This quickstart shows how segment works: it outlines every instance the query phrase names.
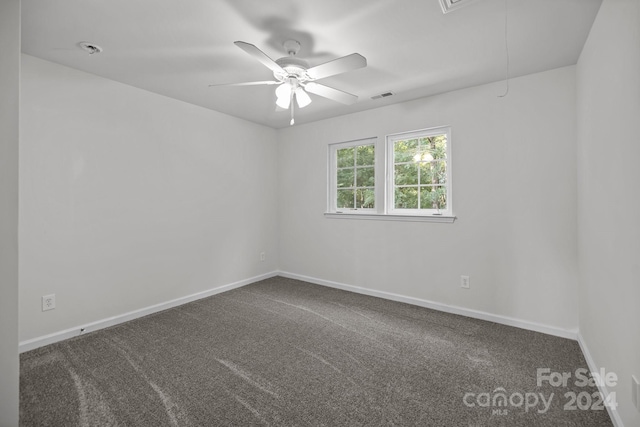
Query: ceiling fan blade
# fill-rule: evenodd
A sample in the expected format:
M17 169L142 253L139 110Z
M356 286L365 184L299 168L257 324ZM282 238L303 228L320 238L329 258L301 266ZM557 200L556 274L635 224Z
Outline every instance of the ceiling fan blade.
M286 72L273 60L258 48L255 45L240 41L235 41L234 44L242 49L270 69L275 72L282 73L286 74Z
M354 103L358 100L358 96L336 89L332 88L328 86L313 82L308 82L304 87L307 91L320 96L345 104L350 105Z
M357 53L353 53L353 54L342 57L308 69L307 74L311 79L316 80L364 67L367 65L366 58Z
M209 87L230 86L244 86L263 85L267 85L280 84L283 82L275 81L255 81L253 82L234 83L222 84L213 84L209 85Z

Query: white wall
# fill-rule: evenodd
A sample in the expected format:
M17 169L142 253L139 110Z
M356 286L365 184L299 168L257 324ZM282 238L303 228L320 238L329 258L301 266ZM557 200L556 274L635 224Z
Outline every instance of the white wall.
M472 309L567 330L576 330L578 321L575 295L577 291L575 137L575 67L568 67L511 80L509 96L498 98L505 90L504 82L466 89L279 131L280 188L280 269L292 273ZM327 185L327 144L373 136L383 140L386 134L451 124L452 130L454 214L459 218L452 224L325 219ZM471 290L463 290L459 287L460 275L471 275Z
M273 196L277 189L276 131L258 125L35 58L23 54L20 165L20 340L28 340L277 270L277 206ZM57 309L41 312L41 295L56 294ZM267 262L260 262L259 252L266 251Z
M19 128L18 124L20 93L20 0L0 1L0 344L0 426L18 426L18 200L18 154Z
M0 344L0 426L18 426L18 375L19 369L18 352L18 175L19 127L20 38L20 0L0 1Z
M640 414L631 401L631 374L640 379L640 127L640 2L636 0L604 0L577 65L578 165L578 205L580 290L579 295L580 333L595 364L619 375L619 384L609 389L617 394L620 415L626 426L640 426Z
M640 309L640 228L639 169L640 151L640 3L635 0L605 0L577 65L511 80L509 96L500 99L504 82L482 86L277 131L23 55L20 166L20 340L25 340L276 270L399 294L571 330L579 325L581 337L595 363L619 375L619 414L625 425L640 425L639 413L630 402L630 375L640 376ZM452 125L454 209L459 220L451 224L325 219L327 144L441 125ZM17 423L17 192L18 0L0 4L1 101L0 190L1 221L0 296L0 426ZM41 313L40 296L55 292L58 309ZM459 289L459 275L471 275L471 290ZM267 262L259 263L257 253L267 251Z

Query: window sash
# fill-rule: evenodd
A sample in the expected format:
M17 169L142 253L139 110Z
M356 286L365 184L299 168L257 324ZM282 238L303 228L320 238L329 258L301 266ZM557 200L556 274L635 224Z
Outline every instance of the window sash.
M441 215L446 216L452 214L451 167L451 131L449 127L433 128L390 135L386 139L386 193L386 213L394 215ZM420 158L419 160L406 159L396 162L396 143L400 141L408 141L434 137L434 136L445 135L446 141L445 157L424 161ZM421 182L421 165L432 162L444 162L446 170L444 183ZM425 208L421 207L422 188L430 188L440 187L444 188L446 204L443 208ZM417 188L416 208L402 208L396 207L396 192L397 188ZM410 165L417 164L417 182L396 184L396 166ZM419 150L422 144L418 144L418 154L429 150Z
M376 142L377 137L368 138L332 144L329 145L329 179L328 204L329 212L335 212L355 214L361 213L365 213L369 214L378 212L378 206L382 204L382 199L379 193L379 155ZM364 164L366 165L358 164L357 154L354 154L353 165L347 165L344 164L338 167L338 151L352 147L359 147L361 146L372 146L374 150L374 160L373 165ZM357 204L358 191L373 191L374 195L374 205L372 208L358 207ZM344 207L338 207L338 194L340 190L353 191L354 203L354 208ZM358 171L369 168L373 169L373 185L358 185ZM353 170L353 185L338 187L338 172Z

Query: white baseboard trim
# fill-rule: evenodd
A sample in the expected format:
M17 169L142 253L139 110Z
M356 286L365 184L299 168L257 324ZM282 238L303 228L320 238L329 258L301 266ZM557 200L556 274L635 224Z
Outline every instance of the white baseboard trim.
M577 339L586 361L590 372L599 372L600 368L595 362L590 352L584 339L580 333L577 334ZM616 409L606 406L607 410L612 421L615 427L624 427L623 422L619 413ZM603 385L598 385L598 388L604 401L606 401L609 396L609 391L604 383Z
M290 278L325 286L376 297L394 301L406 303L445 312L519 328L543 333L568 339L577 340L578 330L569 330L509 317L475 310L421 299L397 294L384 291L375 290L317 278L302 275L284 271L279 271L278 275L284 277Z
M225 285L182 297L169 301L125 313L108 318L92 322L43 336L19 342L19 352L21 353L77 336L126 322L138 318L168 309L217 294L237 288L278 275L277 271L271 272L245 279Z
M276 276L280 276L357 293L410 304L440 311L498 323L569 339L577 340L579 336L577 330L568 330L500 315L440 303L383 291L375 290L283 271L275 271L267 273L169 301L108 318L81 325L43 336L19 342L19 352L21 353L83 334L99 330L184 304Z

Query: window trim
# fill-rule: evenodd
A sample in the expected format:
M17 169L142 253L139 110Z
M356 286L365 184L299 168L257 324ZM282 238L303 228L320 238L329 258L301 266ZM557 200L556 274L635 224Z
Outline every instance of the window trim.
M453 217L452 177L451 156L451 126L439 126L430 128L392 134L386 136L385 141L385 211L387 215L401 216L436 217ZM440 135L446 134L447 141L446 154L447 181L445 184L447 195L447 208L442 210L428 209L396 209L395 206L394 142L400 140Z
M358 219L371 220L394 221L417 222L451 223L453 223L457 218L456 216L442 215L435 216L433 215L398 215L374 213L366 213L352 214L340 212L325 212L324 217L331 219Z
M380 163L380 159L378 147L377 137L368 137L359 139L329 144L328 149L328 180L329 186L327 196L327 201L328 213L333 213L341 215L363 215L380 213L380 206L383 202L384 195L379 192L380 186L378 185L380 177L379 173ZM374 174L375 186L374 184L375 199L374 208L337 209L337 150L361 145L373 145L375 154L374 167Z
M327 193L327 210L324 214L325 218L334 219L353 219L420 222L452 223L458 218L453 214L452 179L451 134L451 127L447 125L385 135L383 143L379 137L368 137L328 144ZM427 136L443 134L447 134L447 210L441 210L439 214L434 214L432 210L416 210L394 209L394 182L393 145L390 141L405 139L414 135ZM375 159L374 163L375 171L375 207L371 209L346 209L340 210L336 209L337 193L337 149L360 145L374 145Z

